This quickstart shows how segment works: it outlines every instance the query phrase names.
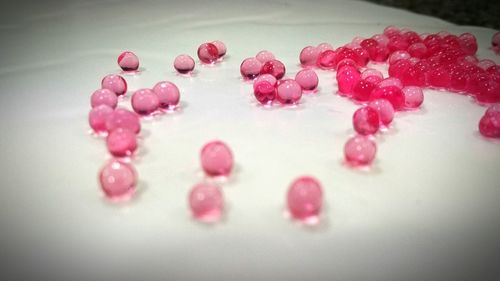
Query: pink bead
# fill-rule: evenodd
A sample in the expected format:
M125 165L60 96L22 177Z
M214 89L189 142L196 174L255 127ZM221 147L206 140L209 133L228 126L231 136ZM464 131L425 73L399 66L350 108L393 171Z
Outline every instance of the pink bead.
M389 37L396 35L399 35L401 32L399 28L395 26L387 26L384 30L383 34Z
M158 98L159 102L159 108L171 110L175 109L179 103L180 97L179 90L176 85L171 82L167 81L161 81L154 86L153 91Z
M194 186L191 190L188 197L188 202L193 216L196 220L207 223L211 223L219 221L222 216L224 207L224 202L223 195L221 189L217 186L205 183L201 183Z
M267 62L275 59L275 58L274 54L269 51L265 50L263 50L258 53L257 52L256 59L258 60L263 64Z
M377 87L372 91L371 95L370 100L381 99L381 98L386 99L393 105L394 109L399 110L403 108L404 106L404 96L400 88L399 88L395 86L387 86L385 87Z
M371 82L364 80L360 79L354 86L352 96L355 100L360 101L368 101L371 93L375 87L375 84Z
M438 88L446 88L450 86L450 75L448 71L443 67L438 67L440 68L435 68L430 70L427 74L427 80L430 86Z
M361 79L360 76L361 76L359 71L357 68L349 66L345 66L347 67L344 67L336 73L336 78L338 85L339 92L346 95L350 95L352 92L354 85Z
M460 47L466 54L467 55L473 55L477 52L478 46L477 41L475 36L469 33L464 33L459 36L459 43Z
M140 89L135 92L132 96L132 107L135 112L141 115L149 115L158 109L160 102L158 97L152 90L148 89Z
M369 137L360 135L356 135L347 141L344 147L344 151L345 159L347 163L353 166L363 166L368 165L372 163L375 157L376 151L376 144Z
M493 138L500 138L500 104L496 104L489 107L488 109L480 120L479 125L479 130L482 135L486 137Z
M492 37L491 42L492 46L495 47L496 47L500 46L500 32L496 32Z
M109 152L114 156L119 157L123 157L130 156L136 150L137 146L137 141L135 133L127 129L118 128L118 129L111 131L108 135L106 141L107 147Z
M230 149L224 142L215 140L217 141L212 141L204 145L201 152L200 156L201 162L202 167L206 174L210 176L227 176L230 174L233 167L233 155Z
M416 108L420 107L423 102L424 98L423 92L421 88L416 86L407 86L402 89L402 91L404 95L405 103L405 107L408 108Z
M115 93L108 89L99 89L94 92L91 97L91 107L93 108L100 105L106 105L112 108L116 108L118 101L117 97Z
M327 50L333 50L333 46L331 44L327 43L321 43L316 47L318 54L319 54Z
M290 79L287 79L282 81L278 83L276 100L277 99L281 104L297 104L299 101L302 95L302 89L298 82L294 80Z
M305 69L300 71L296 74L295 79L300 86L301 86L303 90L307 91L311 91L316 89L318 85L318 77L315 71L311 69Z
M325 69L334 69L336 65L336 52L332 50L325 50L325 51L319 54L317 58L317 66L322 68Z
M199 47L197 51L197 54L199 58L202 63L211 64L215 62L216 62L219 57L219 51L215 45L211 43L204 43L199 46Z
M379 45L383 46L387 46L387 43L388 45L390 38L383 34L377 34L373 36L372 35L372 39L374 39Z
M497 64L493 61L488 59L483 59L479 61L478 60L477 66L478 66L484 70L488 70L491 67L496 65Z
M246 59L241 63L240 68L240 72L242 76L246 79L253 79L258 76L261 71L262 65L262 63L257 59L252 57Z
M323 194L320 182L315 178L308 176L302 176L293 181L289 188L287 195L287 202L288 210L292 218L299 220L305 223L317 223L323 204Z
M340 62L344 60L349 59L355 62L356 63L359 59L357 53L353 50L347 48L341 47L334 52L336 52L335 59L335 63L337 66L337 70L340 69L340 65L339 67Z
M363 67L367 65L370 59L369 54L365 49L361 48L355 48L353 51L356 53L357 57L356 63L361 67Z
M353 116L353 126L356 132L362 135L369 135L374 134L378 131L380 123L378 111L368 106L367 107L363 107L356 110Z
M261 69L260 74L270 74L274 76L278 80L282 78L285 74L285 67L283 63L281 61L277 60L270 60L263 64Z
M377 85L377 87L381 88L383 87L394 86L401 89L403 88L403 84L401 83L400 79L392 77L390 77L380 81Z
M139 60L137 56L132 52L128 51L122 52L119 56L117 61L122 70L127 71L136 71L139 67Z
M90 127L97 133L101 133L106 132L106 123L107 119L111 116L113 112L113 108L103 104L98 106L94 107L89 113L88 119Z
M316 65L317 58L319 54L318 55L318 50L316 47L310 46L308 46L301 50L299 57L300 63L304 66L312 66Z
M225 44L221 41L217 40L212 42L210 42L214 45L215 45L218 51L218 57L221 58L225 55L227 50Z
M351 44L356 45L360 45L360 44L364 39L365 41L365 38L358 36L357 36L353 38L351 42Z
M257 84L263 81L265 81L269 83L273 86L276 86L277 82L277 79L273 76L270 74L262 74L264 75L259 75L254 81L254 89Z
M127 91L127 85L126 81L122 76L118 75L111 74L104 77L101 82L101 87L104 89L108 89L115 93L117 96L124 95Z
M396 51L390 55L389 60L389 64L392 64L399 60L405 59L406 60L411 58L410 54L406 51Z
M496 103L500 102L500 82L495 81L489 78L487 82L484 86L480 88L480 93L476 96L476 100L481 103Z
M420 42L419 43L415 43L409 46L408 48L408 52L412 57L419 58L424 58L427 54L427 49L426 45Z
M265 105L267 104L271 104L271 102L275 99L276 95L276 87L272 84L267 81L261 81L254 83L254 94L256 98L260 103Z
M183 74L187 74L193 71L195 66L195 62L193 58L191 56L184 54L180 54L182 55L177 56L174 61L174 67L179 73Z
M357 63L353 60L349 58L347 58L342 60L337 63L336 67L338 71L341 71L342 68L348 66L356 68L358 68L358 67Z
M108 132L110 132L119 128L127 129L135 133L139 133L141 128L140 123L139 117L135 113L123 108L116 108L106 121L106 128Z
M400 78L401 74L407 69L411 66L411 64L409 60L399 59L401 60L398 60L392 64L389 65L388 73L390 77Z
M394 116L394 109L392 105L388 100L384 99L376 99L371 101L368 105L370 107L374 109L378 112L380 123L382 125L386 126L390 124L393 120Z
M107 198L116 201L124 201L130 199L134 194L137 181L137 174L135 170L131 165L121 162L117 160L110 160L101 170L99 176L101 187L103 191Z
M383 80L383 74L378 70L370 68L366 68L361 74L361 79L376 84Z

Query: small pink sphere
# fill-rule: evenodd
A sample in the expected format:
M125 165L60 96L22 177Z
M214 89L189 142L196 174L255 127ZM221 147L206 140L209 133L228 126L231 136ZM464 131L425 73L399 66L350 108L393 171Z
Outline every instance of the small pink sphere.
M368 105L370 107L377 111L379 116L380 124L386 126L390 124L393 120L394 116L394 109L392 105L388 100L384 99L376 99L371 101Z
M253 79L259 75L261 71L262 65L262 63L257 59L252 57L244 60L243 61L240 66L240 72L242 76L246 79Z
M317 66L322 68L325 69L334 69L336 66L336 58L337 54L335 51L331 50L326 50L322 52L317 56Z
M124 95L127 91L127 83L125 79L122 76L118 75L111 74L104 77L101 82L101 87L104 89L108 89L114 92L117 96Z
M178 72L182 74L187 74L193 71L195 66L195 62L193 58L191 56L184 54L180 54L182 55L177 56L174 61L174 67L177 71Z
M491 67L495 66L497 64L493 61L488 59L483 59L477 62L477 66L478 66L484 70L488 70Z
M264 75L259 75L254 81L254 88L255 90L255 86L259 83L263 81L265 81L269 83L273 86L276 86L277 82L277 79L273 76L270 74L262 74Z
M437 88L446 88L450 86L451 84L450 77L450 73L443 67L440 67L432 69L427 73L427 80L430 86Z
M421 88L416 86L407 86L402 89L402 91L404 95L405 103L405 107L411 109L420 107L424 100L424 97L423 92Z
M319 216L323 205L323 194L320 182L315 178L308 176L302 176L293 181L289 188L287 195L287 202L288 210L292 218L307 223L317 222Z
M302 89L299 83L296 81L292 79L288 79L280 82L277 88L277 94L276 99L282 104L297 104L299 101L302 95Z
M263 64L267 62L275 59L275 57L273 53L269 51L265 50L263 50L258 53L257 54L255 58Z
M139 133L141 128L139 117L135 113L123 108L116 108L106 121L106 128L108 132L110 132L119 128L127 129L135 133Z
M396 51L390 55L389 60L389 64L392 64L399 60L403 60L402 59L406 60L411 58L410 54L406 51Z
M491 42L492 46L495 47L496 47L500 46L500 32L496 32L492 37Z
M318 44L316 48L318 53L319 54L327 50L333 50L333 46L331 44L327 43L322 43Z
M211 64L216 62L219 57L219 51L215 45L211 43L204 43L199 46L199 47L197 51L197 54L199 58L202 63Z
M362 135L369 135L374 134L378 131L380 123L378 111L368 106L367 107L363 107L356 110L353 116L353 126L356 132Z
M119 55L118 60L117 59L118 64L123 71L136 71L139 67L139 60L137 56L132 52L128 51L125 51Z
M153 91L158 98L159 102L159 108L164 109L173 110L178 106L180 98L180 94L179 90L176 85L171 82L167 81L161 81L154 86Z
M149 115L158 109L160 102L158 96L150 89L138 89L132 96L132 107L135 112L141 115Z
M310 46L306 46L308 47L303 48L299 56L300 63L304 66L312 66L316 65L316 63L318 55L318 50L316 47Z
M111 200L116 201L124 201L130 199L134 194L137 181L137 174L134 168L130 165L117 160L110 160L101 170L99 176L101 187L106 197Z
M233 155L230 149L224 142L215 140L205 144L201 151L200 158L202 167L206 174L210 176L227 176L230 174L233 167L234 160L233 159Z
M380 46L384 46L384 47L388 45L390 38L383 34L377 34L373 36L372 35L372 39L374 39Z
M107 137L106 142L108 150L113 156L119 157L123 157L130 156L136 150L137 146L137 141L135 133L127 129L119 128L118 129L111 131Z
M113 112L113 108L103 104L95 107L89 112L88 121L91 128L97 133L101 133L106 132L106 123L107 119L111 116Z
M221 58L225 55L227 50L225 45L222 41L218 40L211 42L214 46L215 45L218 51L218 57Z
M112 108L116 108L118 101L116 94L112 91L108 89L99 89L94 92L91 97L91 107L93 108L100 105L106 105Z
M275 60L270 60L263 64L261 69L260 74L270 74L274 76L278 80L282 78L285 74L286 69L284 65L281 61L273 59Z
M388 77L381 81L377 84L377 87L381 88L383 87L394 86L401 89L403 88L403 85L400 79L393 77Z
M377 84L381 81L383 80L383 74L378 70L370 68L366 68L361 74L361 79L372 83Z
M254 83L254 94L256 98L260 103L265 105L273 103L272 102L276 96L276 87L270 83L266 81L261 81L257 83Z
M399 110L403 108L404 106L404 96L402 90L395 86L388 86L384 87L376 87L372 92L370 98L370 100L381 99L381 98L386 99L393 105L394 109Z
M361 76L359 71L357 68L350 66L346 66L336 72L336 79L338 84L338 88L339 92L346 95L350 95L352 92L354 85L359 81Z
M363 166L368 165L372 163L375 157L376 151L376 143L367 136L360 135L356 135L347 141L344 147L344 151L345 159L350 165L355 166Z
M412 44L408 48L408 52L411 56L417 58L421 58L419 59L426 57L427 53L427 49L426 45L420 42Z
M352 92L352 96L355 100L360 101L368 101L371 93L376 86L375 84L369 81L360 79L354 86Z
M222 216L224 207L224 201L222 192L220 187L213 185L205 183L201 183L194 186L191 190L188 197L188 202L193 216L196 220L207 223L211 223L219 221Z
M488 113L484 114L482 118L480 119L478 127L479 127L479 131L483 136L491 138L500 138L500 113L497 112L496 114L486 112Z
M301 86L303 90L307 91L311 91L316 89L318 85L319 80L317 75L315 71L311 69L305 69L300 71L296 74L295 79L300 86Z

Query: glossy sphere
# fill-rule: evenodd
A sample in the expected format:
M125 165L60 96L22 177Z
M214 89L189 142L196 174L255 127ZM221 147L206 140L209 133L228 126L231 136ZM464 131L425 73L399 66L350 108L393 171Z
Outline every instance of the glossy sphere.
M427 80L430 86L438 88L446 88L450 86L450 75L448 71L443 67L438 67L440 68L431 69L427 74Z
M254 83L254 94L257 100L262 104L269 104L275 99L276 95L276 90L275 86L267 81L259 81L258 83Z
M224 204L223 195L220 187L204 183L201 183L194 186L191 190L188 197L188 201L191 212L194 218L199 221L207 223L212 223L218 221L221 217L223 213Z
M132 52L128 51L125 51L119 55L117 62L121 69L125 71L134 71L138 69L139 67L139 60L137 56Z
M486 137L495 138L500 138L500 104L496 104L489 107L488 109L480 120L479 125L479 130L482 135Z
M379 82L377 85L378 88L386 87L390 86L394 86L401 89L403 88L403 85L400 79L392 77L389 77Z
M376 144L369 137L360 135L356 135L347 141L344 147L344 151L345 159L347 163L353 166L363 166L368 165L372 163L375 157L376 153Z
M410 45L408 49L408 53L413 57L418 58L424 58L427 54L427 48L425 44L421 43L415 43L411 45Z
M204 43L199 46L197 52L198 57L202 63L211 64L215 62L216 62L219 57L219 51L215 45L211 43Z
M113 156L120 157L130 156L137 148L137 141L135 133L127 129L118 128L118 129L111 131L107 137L106 143L108 150Z
M300 71L296 74L295 79L300 86L301 86L303 90L307 91L311 91L316 89L318 85L318 77L315 71L311 69L305 69Z
M353 126L356 132L362 135L367 135L374 134L378 131L380 123L379 119L379 115L376 109L366 106L368 107L363 107L356 110L353 116Z
M405 103L405 107L408 108L416 108L420 107L424 100L424 97L423 92L421 88L416 86L407 86L402 89L402 91L404 95Z
M275 58L274 54L269 51L265 50L263 50L258 53L257 52L256 59L258 60L262 63L265 63L271 60L274 60Z
M379 116L380 124L386 126L390 124L393 120L394 116L394 109L392 105L388 100L384 99L376 99L372 101L367 105L377 111Z
M301 50L299 57L300 63L304 66L312 66L316 65L316 63L318 55L318 49L315 47L311 46L308 46Z
M150 89L140 89L135 92L132 96L132 107L135 112L141 115L149 115L158 109L160 104L158 96Z
M126 81L122 76L118 75L111 74L104 77L101 82L101 87L104 89L108 89L115 93L117 96L124 95L127 91L127 85Z
M316 222L323 206L323 194L321 185L317 179L309 176L302 176L291 183L287 195L287 204L288 210L292 218L299 220L306 223L312 222Z
M101 188L108 199L115 201L121 201L130 199L134 194L137 181L137 174L135 170L131 165L121 162L117 160L112 160L103 167L100 172L99 177Z
M182 55L177 56L174 61L174 67L176 71L182 74L186 74L191 72L193 71L195 66L195 62L193 58L191 56L184 54L180 54Z
M294 80L290 79L288 79L280 82L277 88L277 95L276 97L279 102L283 104L294 104L298 103L302 95L302 89L299 83Z
M283 63L278 60L273 59L273 60L268 61L263 65L261 69L260 74L269 74L273 75L276 79L281 79L285 74L285 67Z
M324 69L331 69L335 68L336 64L336 52L332 50L325 50L325 51L319 54L317 58L317 66L318 66Z
M336 78L338 85L339 92L343 94L348 95L352 93L354 85L359 81L361 76L359 70L356 68L351 66L347 66L345 67L344 67L336 73Z
M261 71L262 65L262 64L258 59L251 57L253 58L248 58L243 61L240 66L240 72L242 76L246 79L252 79L258 76Z
M389 64L392 64L399 60L403 60L402 59L406 60L411 58L411 55L406 51L396 51L390 55L389 60Z
M91 107L93 108L100 105L106 105L112 108L116 108L118 101L116 94L112 91L108 89L99 89L94 92L91 97Z
M119 128L127 129L135 133L139 133L141 128L140 123L139 117L135 113L123 108L116 108L106 121L106 128L108 132L115 130Z
M91 128L97 133L101 133L106 132L106 123L107 119L111 116L113 112L113 108L110 107L106 105L100 105L93 108L92 109L89 113L88 117L88 121Z
M224 142L220 141L212 141L203 146L201 151L200 158L202 167L206 174L210 176L228 176L233 168L233 155L230 149Z
M225 44L221 41L217 40L212 42L210 42L214 45L215 45L218 51L218 57L221 58L225 55L227 50Z
M159 108L164 109L172 110L176 108L179 103L180 98L180 94L179 90L176 85L171 82L167 81L161 81L154 86L153 91L158 98L159 102Z
M366 68L361 74L361 79L376 84L383 80L383 74L378 70L370 68Z
M399 110L403 108L404 106L404 96L402 92L398 87L392 86L387 86L385 87L377 87L372 91L371 95L370 100L381 99L381 98L386 99L393 105L394 109Z
M254 88L259 83L263 81L265 81L269 83L273 86L276 86L277 82L277 79L273 76L270 74L262 74L264 75L259 75L254 81Z
M327 43L323 42L325 43L322 43L318 44L316 48L318 52L318 54L319 54L327 50L333 50L333 46L331 44Z

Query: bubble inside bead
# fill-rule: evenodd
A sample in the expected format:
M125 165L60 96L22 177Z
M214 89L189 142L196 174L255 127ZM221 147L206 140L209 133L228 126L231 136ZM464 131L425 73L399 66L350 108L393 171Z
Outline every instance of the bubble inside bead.
M178 106L180 98L180 93L178 87L174 83L167 81L160 81L153 87L153 91L158 98L159 102L159 108L169 110L173 110Z
M234 164L233 155L229 147L225 143L221 141L216 140L205 144L201 151L200 155L201 165L203 169L208 176L228 176L231 172Z
M219 57L219 52L217 48L214 44L210 43L204 43L199 46L199 47L197 51L198 59L199 57L200 61L206 64L211 64L215 62L216 62Z
M110 107L107 105L102 104L91 109L89 113L88 120L90 127L97 133L103 133L107 131L106 128L106 123L107 119L111 116L114 110Z
M91 97L91 106L92 108L100 105L106 105L112 108L116 108L118 101L118 99L115 93L108 89L99 89L94 92Z
M188 202L193 218L201 222L208 223L212 223L216 222L220 220L222 216L224 208L224 203L223 194L220 187L210 184L205 183L201 183L194 186L191 190L188 197Z
M160 102L158 96L150 89L138 89L132 96L132 102L131 100L133 110L138 114L143 115L149 115L156 111L159 107Z
M282 78L285 74L286 69L285 68L284 64L280 61L275 59L271 60L270 60L263 64L261 69L260 74L270 74L274 76L278 80Z
M241 63L240 68L240 73L244 79L253 79L259 75L261 71L262 65L262 64L258 59L251 57L247 58Z
M278 85L276 98L281 104L290 105L297 104L299 101L302 95L302 89L300 85L295 80L291 79L281 81Z
M420 107L424 100L424 97L423 92L421 88L416 86L407 86L402 89L402 91L404 95L405 103L405 107L408 108L412 109Z
M218 40L211 42L214 46L215 45L218 51L218 57L221 58L225 55L227 51L226 46L222 41Z
M137 148L137 139L135 133L127 129L119 128L118 129L111 131L108 135L106 139L106 143L108 150L113 156L118 157L123 157L130 156Z
M113 112L106 120L106 128L108 132L110 132L119 128L127 129L137 134L140 132L141 127L139 118L136 113L135 113L123 108L116 108Z
M376 153L376 146L375 142L366 136L360 135L356 135L347 141L344 147L344 154L346 162L350 165L355 167L364 166L368 165L372 163L375 157Z
M368 106L374 109L378 112L379 118L381 125L387 126L388 125L393 121L394 115L394 109L392 105L388 100L384 99L376 99L369 102Z
M293 181L288 189L287 198L287 205L289 213L293 219L295 219L307 224L314 223L318 221L323 205L323 191L320 182L316 179L310 176L302 176Z
M367 135L374 134L378 131L380 124L379 116L378 112L374 109L368 106L357 109L353 115L353 126L356 132L362 135Z
M128 51L125 51L119 55L118 60L117 59L118 64L123 71L136 71L139 67L139 60L137 56L132 52Z
M316 89L318 85L319 80L317 75L315 71L311 69L303 69L296 74L295 79L300 86L301 86L303 90L307 91L311 91Z
M265 50L263 50L258 53L257 54L255 58L258 60L263 64L267 62L275 59L275 57L273 53L269 51Z
M104 77L101 82L101 87L104 89L108 89L115 93L117 96L124 95L127 91L127 83L125 79L121 76L119 75L111 74Z
M262 104L267 105L272 103L276 96L276 87L267 81L260 81L256 83L254 83L254 94L256 99Z
M318 55L318 50L316 47L310 46L306 46L308 47L303 48L299 56L300 63L304 66L312 66L316 65L316 63Z
M125 201L131 199L135 192L136 188L137 178L137 174L134 168L129 164L116 160L111 160L102 168L100 172L99 177L101 188L107 198L113 201Z
M182 74L187 74L193 71L195 67L195 63L194 59L190 56L185 54L180 54L182 55L177 56L174 61L174 67L176 71Z

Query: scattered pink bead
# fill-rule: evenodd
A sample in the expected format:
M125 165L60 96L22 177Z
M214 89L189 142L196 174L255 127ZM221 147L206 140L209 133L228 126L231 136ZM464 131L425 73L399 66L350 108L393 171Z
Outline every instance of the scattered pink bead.
M293 181L289 188L287 195L287 202L288 210L292 218L307 223L315 223L318 221L323 205L323 191L320 182L315 178L308 176L302 176Z
M257 59L252 57L246 59L241 63L240 68L240 72L242 76L246 79L253 79L259 75L261 71L262 65L262 63Z
M285 68L284 64L280 61L275 59L273 60L267 61L262 67L260 73L261 74L270 74L274 76L278 80L282 78L285 74Z
M420 107L423 102L424 98L423 92L421 88L416 86L407 86L402 89L402 91L404 95L405 103L405 107L411 109Z
M254 88L259 83L263 81L265 81L269 83L273 86L276 86L277 82L277 80L273 75L269 74L262 74L264 75L259 75L254 81Z
M339 92L345 95L350 95L352 92L354 85L359 81L361 76L359 70L356 68L351 66L347 66L345 67L344 67L336 73L336 78L338 85Z
M205 183L201 183L194 186L189 193L188 202L193 216L196 220L207 223L211 223L216 222L220 220L222 216L224 207L224 201L222 192L220 187L213 185Z
M136 188L137 178L137 174L135 170L131 165L121 162L117 160L110 160L101 170L99 176L101 187L104 193L107 198L113 201L125 201L130 199L134 194Z
M262 104L267 105L272 103L276 96L276 87L272 84L267 81L260 81L255 83L254 84L254 94L257 100Z
M108 132L110 132L119 128L127 129L135 133L139 133L141 128L139 117L135 113L123 108L116 108L106 121L106 128Z
M370 97L371 92L372 92L376 85L372 82L360 79L354 86L353 89L352 96L355 100L360 101L368 101Z
M290 79L289 79L281 81L278 85L276 99L282 104L297 104L299 101L302 95L302 89L300 85L297 81Z
M372 35L372 39L374 39L380 45L386 47L389 42L390 38L383 34L377 34L373 36Z
M104 77L101 82L101 87L104 89L108 89L115 93L117 96L124 95L127 91L127 83L125 79L122 76L118 75L111 74Z
M115 93L108 89L99 89L94 92L91 97L91 107L93 108L100 105L106 105L112 108L116 108L118 101L117 97Z
M159 107L160 102L158 96L150 89L138 89L132 96L132 107L134 111L138 114L143 115L149 115L156 111Z
M500 46L500 32L496 32L492 37L492 39L491 43L493 47L496 47Z
M225 55L227 50L225 44L221 41L218 40L211 42L217 49L218 51L218 57L221 58Z
M389 64L392 64L399 60L403 60L402 59L406 60L411 58L411 55L406 51L396 51L392 53L389 58Z
M119 66L120 66L123 71L136 71L139 67L139 60L137 56L132 52L128 51L122 52L119 56L117 61Z
M301 50L299 57L300 63L304 66L312 66L316 65L317 58L319 54L318 55L318 50L316 47L310 46L308 46Z
M224 142L220 141L212 141L204 145L201 152L200 156L201 162L202 167L206 174L210 176L227 176L230 174L233 167L233 155L230 149Z
M130 156L136 150L137 146L137 141L135 133L127 129L118 128L118 129L111 131L108 135L106 141L107 146L108 150L113 156L118 157L123 157Z
M269 51L265 50L263 50L258 53L257 52L256 59L258 60L263 64L267 62L275 59L275 58L274 54Z
M420 42L419 43L415 43L409 46L408 48L408 52L412 57L419 58L424 58L427 54L427 49L426 45Z
M317 66L322 68L325 69L334 69L336 65L336 52L332 50L326 50L324 51L318 55L317 60Z
M400 88L399 88L395 86L387 86L385 87L377 87L372 91L371 95L370 100L381 99L381 98L386 99L393 105L394 109L399 110L403 108L404 106L404 96Z
M171 82L167 81L161 81L154 86L153 91L158 98L159 102L159 108L163 109L172 110L178 106L180 98L180 94L179 90L176 85Z
M215 45L211 43L204 43L199 46L197 52L198 57L202 63L211 64L216 62L219 57L219 51Z
M193 71L195 67L195 63L194 59L190 56L185 54L180 54L182 55L177 56L174 61L174 67L176 71L182 74L187 74Z
M107 119L111 116L113 112L113 108L103 104L95 107L89 112L88 121L91 128L97 133L102 133L107 131L106 128L106 123Z
M388 100L384 99L376 99L371 101L371 102L367 105L377 111L379 116L380 124L384 126L388 126L393 120L394 116L394 108L390 102Z
M399 78L389 77L379 82L377 85L379 88L391 86L394 86L401 89L403 88L403 85Z
M361 79L376 84L383 80L383 74L378 70L370 68L366 68L361 74Z
M438 67L440 68L435 68L430 70L427 74L427 80L430 86L438 88L446 88L450 86L450 75L448 71L443 67Z
M347 163L353 166L363 166L368 165L372 163L375 157L376 153L376 146L375 142L366 136L360 135L356 135L347 141L344 147L344 151L345 159Z
M356 132L362 135L369 135L374 134L378 131L380 124L379 115L376 109L366 106L368 107L363 107L356 110L353 116L353 126Z
M348 66L356 68L358 68L358 67L357 63L353 60L349 58L347 58L342 60L337 63L336 67L338 71L341 71L342 68Z
M301 86L303 90L307 91L311 91L316 89L318 85L319 80L317 75L315 71L311 69L305 69L300 71L296 74L295 79L300 86Z

